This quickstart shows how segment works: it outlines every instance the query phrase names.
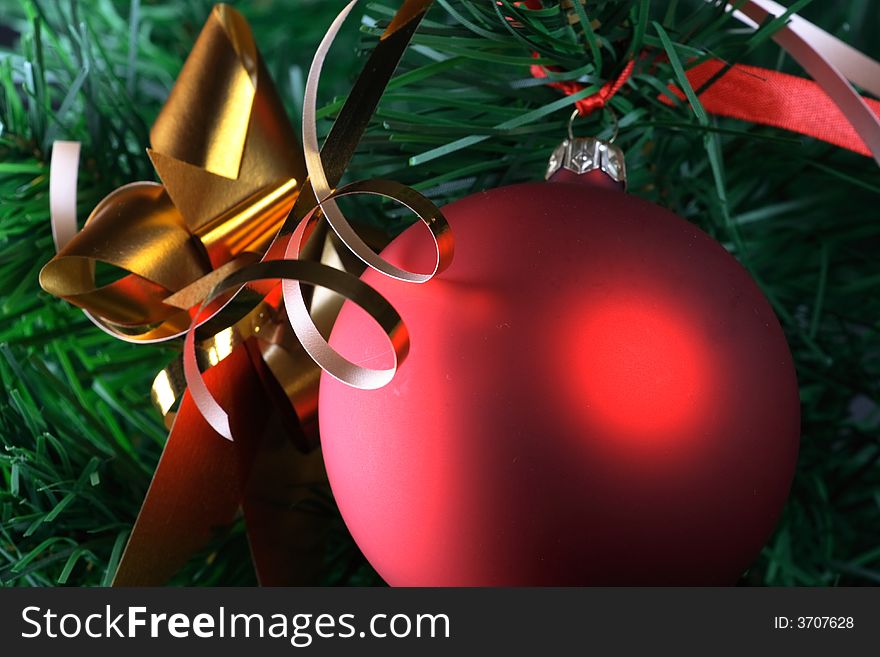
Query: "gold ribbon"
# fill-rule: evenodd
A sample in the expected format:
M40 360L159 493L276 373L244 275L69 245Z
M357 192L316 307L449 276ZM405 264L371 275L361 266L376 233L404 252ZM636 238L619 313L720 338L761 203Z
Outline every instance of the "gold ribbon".
M201 380L200 371L217 363L247 338L259 338L264 359L285 390L303 422L312 422L316 407L318 367L357 387L378 387L388 382L395 370L370 370L348 362L331 349L324 338L344 297L364 306L387 331L399 362L406 356L406 332L395 313L350 274L325 271L321 259L341 265L340 246L356 256L357 260L388 275L414 282L425 282L450 263L454 247L445 221L435 205L414 191L391 181L365 181L334 191L330 178L339 179L402 50L431 1L407 0L383 36L373 57L378 61L359 78L328 140L331 154L327 171L318 150L315 113L316 91L322 63L353 2L339 14L319 47L307 84L304 115L305 157L300 149L244 19L227 5L215 6L150 134L152 147L147 150L162 183L138 182L123 186L103 199L90 215L83 230L65 244L39 275L43 289L83 308L98 325L120 339L135 342L167 341L187 334L184 358L160 372L153 383L152 398L170 427L174 406L187 385L212 428L231 439L225 416ZM437 265L431 274L406 273L380 258L343 216L334 199L359 192L392 198L412 209L430 228L437 245ZM306 298L298 282L329 286L337 295ZM117 274L110 283L99 283L95 276L100 267ZM54 230L71 232L57 217L65 212L53 212ZM289 258L312 261L312 265L282 263ZM283 298L272 290L284 278ZM354 275L361 272L363 264L352 267ZM66 174L53 169L53 180Z
M299 145L243 18L227 5L215 6L150 134L152 148L148 151L163 185L139 181L120 188L102 200L89 216L84 229L43 268L39 280L45 290L85 309L107 329L121 339L140 342L166 340L182 335L192 322L188 308L206 294L218 278L215 269L226 273L260 257L292 207L306 174ZM95 276L98 265L115 274L113 281L99 285Z
M163 184L136 182L117 189L100 202L77 234L75 210L78 145L61 141L53 149L50 204L57 254L43 269L39 278L45 290L78 305L101 329L125 341L144 343L184 338L184 357L160 372L153 383L152 398L172 430L113 584L160 584L206 541L214 524L227 522L237 503L244 508L253 557L262 583L289 583L312 581L299 563L291 565L287 550L318 542L320 521L286 513L297 489L310 477L325 478L314 457L319 365L354 386L375 387L388 381L394 370L369 370L344 360L324 340L345 298L362 306L387 333L399 362L406 354L409 338L401 319L385 299L358 278L365 264L396 277L423 283L448 265L453 253L448 226L436 206L414 191L391 181L365 181L335 189L394 70L432 0L405 0L368 59L319 154L315 126L315 99L320 68L335 34L354 2L339 15L321 45L308 79L304 127L306 155L302 154L243 17L226 5L215 6L150 134L149 155ZM363 240L339 211L334 199L356 193L378 194L401 202L423 219L436 239L437 264L432 274L415 274L396 269L374 253L386 240ZM299 282L325 287L336 294L304 294ZM213 440L217 434L232 440L232 425L242 438L234 443ZM271 428L279 423L288 426L281 437ZM231 417L213 395L234 411Z

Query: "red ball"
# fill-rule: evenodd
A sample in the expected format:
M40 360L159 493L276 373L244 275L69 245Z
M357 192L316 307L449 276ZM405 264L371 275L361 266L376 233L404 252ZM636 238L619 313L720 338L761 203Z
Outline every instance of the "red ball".
M755 559L776 523L792 482L799 442L799 397L792 357L771 306L742 266L704 232L660 207L624 193L576 182L520 184L473 195L444 208L456 240L456 255L449 270L425 285L406 284L369 271L363 277L393 303L410 329L411 351L391 384L376 391L355 390L324 374L319 398L322 444L331 486L345 522L368 560L390 585L647 585L732 584ZM360 309L347 302L333 330L330 343L355 362L390 365L388 342ZM423 226L402 233L382 254L393 262L416 271L428 268L432 251Z

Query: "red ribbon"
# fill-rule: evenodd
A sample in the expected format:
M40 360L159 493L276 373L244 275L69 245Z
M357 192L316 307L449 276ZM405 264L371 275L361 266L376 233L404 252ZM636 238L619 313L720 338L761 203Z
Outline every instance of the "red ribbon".
M632 73L635 62L630 60L616 79L605 84L594 94L576 102L576 106L581 116L585 116L597 109L603 108L627 81ZM547 85L561 91L566 95L572 95L584 89L584 85L573 81L550 81ZM548 68L535 64L530 67L530 71L534 78L548 78ZM533 53L533 57L538 58L538 53Z
M870 150L832 98L815 81L775 71L751 66L735 64L697 95L707 113L780 128L821 140L866 156L871 156ZM631 60L616 79L607 83L596 93L575 103L582 117L603 107L628 80L633 70L635 61ZM693 89L698 90L728 65L719 60L710 60L695 66L685 73ZM587 88L582 84L572 81L552 81L547 84L568 96ZM548 78L547 69L539 65L532 65L530 71L535 78ZM880 101L862 97L869 108L880 118ZM675 85L670 83L669 90L681 100L686 101L685 93ZM674 102L668 96L660 96L660 101L670 106Z
M775 127L815 138L866 156L871 156L871 152L835 102L812 80L758 67L737 64L733 66L697 96L708 113ZM688 70L686 75L692 87L697 90L721 71L726 65L718 60L708 60ZM880 116L880 101L862 97L875 115ZM673 84L669 89L682 101L686 95ZM660 99L670 106L673 101L665 96Z

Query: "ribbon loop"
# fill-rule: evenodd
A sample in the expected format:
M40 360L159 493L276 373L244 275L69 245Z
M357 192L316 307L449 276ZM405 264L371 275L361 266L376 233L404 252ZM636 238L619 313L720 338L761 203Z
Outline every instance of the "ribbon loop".
M330 236L313 231L320 215L355 257L391 277L422 283L449 266L454 250L450 230L438 207L422 195L394 181L361 181L333 191L330 177L339 179L367 122L384 87L430 0L406 0L374 52L376 63L356 83L352 96L366 102L347 103L341 113L329 176L317 151L316 92L322 64L340 26L356 2L346 5L318 48L307 84L304 117L305 154L301 154L244 18L226 5L215 6L152 129L149 155L163 184L143 182L123 186L100 201L81 232L76 235L75 186L78 152L62 144L53 160L53 229L64 243L40 274L44 289L82 307L91 320L119 339L135 342L165 341L185 335L182 371L196 406L216 433L232 439L228 417L204 382L199 365L212 368L253 337L271 335L268 345L285 345L290 358L278 358L278 349L265 350L294 407L314 412L313 393L302 392L317 385L317 366L352 385L371 389L388 383L408 350L408 335L398 314L374 291L353 275L315 261L308 239L325 240ZM364 242L338 208L336 197L363 193L379 195L407 206L426 224L435 239L436 265L431 273L407 272L385 261ZM332 299L307 303L300 283L322 286L362 306L388 334L395 360L394 368L376 371L350 362L327 345L312 316L335 316L318 308L338 303ZM167 419L182 390L173 365L154 380L153 399ZM109 265L122 271L123 277L105 286L96 283L96 265ZM307 178L314 193L297 205L298 225L288 219ZM285 315L291 323L285 327L275 321ZM309 355L306 363L297 354Z
M429 203L432 209L419 214L433 235L437 251L437 260L434 270L427 274L407 271L393 265L376 254L360 237L342 213L335 199L321 160L317 134L317 90L322 68L330 47L346 18L358 0L352 0L342 11L333 22L316 50L305 86L302 127L305 162L311 184L320 207L329 225L345 245L367 265L388 276L407 282L424 283L443 270L450 264L453 252L448 225L439 210L423 197L417 199L414 190L407 191L407 198L414 204L424 208ZM406 199L397 199L406 205Z
M150 158L163 184L133 182L106 196L77 235L76 190L79 144L58 142L52 156L50 204L57 254L41 273L43 287L79 306L103 331L130 342L158 342L185 335L183 355L155 378L151 395L172 430L113 584L160 584L210 537L215 526L231 522L239 505L244 509L253 559L261 582L271 584L309 583L319 567L322 518L296 512L299 501L319 495L307 492L308 482L327 482L318 451L315 419L321 366L363 388L385 384L408 351L409 338L400 317L385 299L354 275L319 261L336 257L335 245L319 212L342 175L392 73L431 2L427 0L404 0L355 84L325 147L329 173L317 162L323 186L316 200L307 181L303 156L244 19L232 8L219 4L213 10L151 132ZM322 337L339 308L338 294L362 306L388 335L395 359L394 368L381 371L360 367L333 351ZM447 224L434 204L412 190L387 180L350 185L334 194L373 193L397 200L416 212L435 234L438 272L448 265L453 247ZM334 215L334 227L359 259L375 258L343 217ZM95 268L109 264L124 275L108 285L99 284ZM304 296L300 282L322 286L337 294ZM289 548L304 549L313 567L291 562Z
M706 112L778 127L819 139L867 156L872 156L880 165L880 102L860 96L848 80L854 81L871 93L880 95L880 64L797 15L791 15L788 22L773 35L773 39L807 71L816 82L774 71L736 64L725 74L717 76L727 64L718 60L702 61L686 72L688 80L695 89L710 81L711 85L700 93L700 101ZM739 21L754 28L769 18L782 16L788 10L772 0L746 0L738 3L727 3L727 11ZM582 116L604 106L622 86L632 73L635 61L631 59L616 80L607 82L598 92L575 103ZM551 82L546 84L569 96L584 90L584 85L573 81ZM537 65L531 65L531 76L541 79L548 77L547 70ZM669 89L683 101L686 95L672 84ZM665 104L673 104L665 95L658 99Z
M152 149L147 149L163 185L142 181L120 187L102 200L91 214L82 231L75 231L75 190L77 157L63 144L52 162L52 190L58 192L52 202L53 230L67 241L39 276L44 289L81 307L99 327L120 339L133 342L161 342L183 336L192 320L188 307L181 308L181 298L191 299L194 290L206 295L218 278L211 272L261 258L295 202L306 175L301 150L244 20L233 8L219 4L211 12L151 132ZM123 277L106 286L95 282L96 263L120 269ZM211 309L218 313L228 299L218 299Z

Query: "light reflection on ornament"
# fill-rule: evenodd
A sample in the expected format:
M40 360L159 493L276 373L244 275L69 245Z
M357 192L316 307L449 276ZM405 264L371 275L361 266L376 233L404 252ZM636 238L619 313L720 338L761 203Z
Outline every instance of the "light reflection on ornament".
M567 363L571 384L563 388L580 397L571 407L583 410L585 422L603 422L605 430L628 441L638 442L645 439L687 434L686 430L700 416L711 380L711 353L684 310L657 296L650 299L635 297L614 298L602 303L590 303L577 310L569 325L577 329L568 344L576 345L573 356L574 367Z

